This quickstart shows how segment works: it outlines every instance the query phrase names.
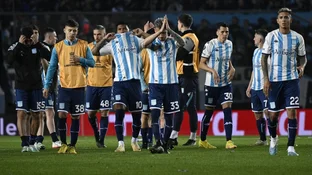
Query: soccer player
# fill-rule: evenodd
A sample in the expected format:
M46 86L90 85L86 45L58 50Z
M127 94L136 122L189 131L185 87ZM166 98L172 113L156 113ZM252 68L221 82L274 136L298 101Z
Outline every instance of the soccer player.
M253 65L253 69L248 87L246 91L246 93L247 97L251 98L251 107L256 119L256 123L260 138L255 144L256 145L267 145L266 136L266 121L264 115L263 117L263 113L267 116L268 116L267 107L267 99L263 93L263 74L261 66L261 60L264 41L265 38L268 32L264 29L259 29L255 31L254 39L254 43L257 48L254 51L252 61Z
M35 140L39 125L39 112L42 107L42 95L41 62L41 58L45 58L49 55L49 51L40 43L38 39L38 35L39 29L35 26L28 26L22 28L20 37L18 41L8 48L9 59L8 63L14 66L16 74L15 84L16 98L17 121L17 125L22 142L22 152L39 152L39 150L34 146Z
M178 84L178 78L176 68L176 56L178 47L183 47L185 43L184 42L183 38L173 31L169 26L167 17L165 16L164 18L160 18L156 19L154 23L155 27L154 26L155 33L151 35L144 40L143 47L149 47L148 52L151 64L150 76L149 83L149 87L150 93L149 100L152 118L152 123L153 131L156 142L156 144L150 149L151 153L169 153L167 148L169 139L172 129L172 120L173 114L179 111L178 94ZM159 130L159 120L162 106L164 108L165 128L164 138L164 142L161 141ZM172 38L168 38L168 32L171 34Z
M180 111L176 113L174 120L173 130L170 137L170 142L174 145L178 145L177 139L183 119L184 113L183 115L184 109L187 109L189 116L190 132L190 136L187 142L182 145L185 146L189 146L196 145L196 135L198 119L196 107L196 91L198 86L199 56L199 41L193 30L190 27L192 26L193 20L192 16L188 14L183 14L178 17L178 29L182 34L182 38L184 39L185 43L184 47L179 47L177 54L177 70L179 78L179 99Z
M113 81L112 78L113 74L112 73L112 55L107 55L105 56L94 56L95 64L94 68L89 68L88 71L87 83L86 98L86 110L88 113L90 123L93 129L97 147L100 148L105 148L104 140L108 127L108 114L111 107L111 93ZM93 31L94 42L89 43L90 49L93 49L95 45L103 39L106 34L106 30L104 26L98 24ZM99 131L97 119L96 114L99 109L101 115L100 124L100 133Z
M142 108L141 93L142 95L140 80L140 74L141 60L140 53L142 49L142 45L143 39L137 37L130 32L127 24L123 22L117 23L117 34L109 33L92 49L92 53L96 56L112 54L116 67L112 93L113 99L113 105L115 112L115 128L118 142L118 146L114 152L125 152L125 147L123 133L123 121L125 114L126 106L131 113L133 121L132 128L132 135L131 144L133 151L141 151L141 149L137 142L137 138L139 134L141 126L141 116ZM104 44L109 41L106 45Z
M43 101L43 105L45 106L45 110L40 117L40 123L39 128L37 133L36 144L37 149L45 149L45 147L43 144L44 136L43 138L44 128L44 120L46 117L46 124L52 140L52 148L57 148L61 147L61 142L58 138L56 132L54 117L55 114L54 109L54 105L56 93L57 79L57 71L56 71L53 78L53 82L51 87L50 90L48 98L44 98ZM57 35L54 29L49 27L45 29L44 36L44 41L41 43L46 46L49 50L51 52L57 40ZM43 80L43 85L44 83L45 77L48 66L48 61L50 61L50 55L48 58L44 59L41 60L43 67L43 74L42 72Z
M290 29L290 27L292 20L292 11L288 8L281 8L278 12L277 21L279 28L268 33L266 37L262 52L262 56L261 60L264 79L263 93L268 97L269 111L268 127L271 137L269 151L270 155L277 155L277 142L276 131L279 113L281 111L286 107L288 119L288 147L287 151L289 156L298 156L294 148L295 140L297 129L296 108L299 108L299 95L300 91L299 86L299 80L303 75L306 62L306 51L303 37L298 33ZM267 60L270 55L270 61Z
M201 123L201 139L199 142L199 147L208 148L217 148L210 144L206 139L207 132L209 128L210 120L213 114L213 111L217 104L220 103L222 107L224 115L224 125L226 137L226 149L232 149L237 147L232 141L232 111L231 107L232 103L232 88L231 81L233 78L235 70L231 62L231 56L233 48L232 42L228 38L229 34L229 30L228 26L224 23L217 23L217 38L215 38L206 43L202 53L199 67L205 71L206 71L205 92L205 105L206 109L203 117Z
M58 126L60 134L60 137L62 144L57 153L64 153L77 154L75 146L78 140L79 126L79 117L84 114L85 110L85 105L84 107L85 99L86 75L86 67L93 67L95 63L90 49L87 42L77 38L79 24L75 20L71 19L66 22L64 30L65 35L65 39L57 43L53 48L49 67L47 73L43 94L45 98L47 98L54 74L58 64L59 68L59 78L60 84L58 88L58 109L59 115ZM66 122L68 113L71 114L72 121L71 128L71 141L69 145L67 145L66 136L66 129L67 131Z

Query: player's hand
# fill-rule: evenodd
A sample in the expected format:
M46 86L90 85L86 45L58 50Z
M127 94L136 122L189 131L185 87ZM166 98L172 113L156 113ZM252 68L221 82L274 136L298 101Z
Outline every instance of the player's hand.
M217 72L214 70L213 72L213 76L214 82L215 84L219 84L220 80L220 78Z
M270 87L271 89L270 85L271 87L269 80L268 79L264 79L264 84L263 91L264 95L268 98Z
M250 94L251 89L248 85L248 88L246 90L246 95L249 99L251 96L251 92Z
M170 28L167 16L165 15L164 19L166 19L166 26L165 26L167 30L168 30L172 29Z
M43 96L44 98L48 98L49 90L48 89L44 89L43 92Z
M231 68L228 73L228 78L227 76L228 80L228 81L232 81L232 80L234 77L235 73L235 69L233 68Z
M166 14L165 17L164 17L162 25L159 31L160 33L164 31L166 28L167 18Z
M25 44L26 38L26 36L22 35L21 35L19 39L19 43L24 44Z
M299 76L300 79L303 75L304 73L304 67L302 66L298 66L297 68Z
M39 42L38 37L38 36L33 34L31 37L31 41L32 40L34 45L38 43Z
M106 34L103 39L106 40L110 41L111 40L115 38L115 33L111 32L111 33Z
M133 34L137 36L141 36L143 34L143 30L139 28L135 28L137 29L132 30Z
M154 24L152 23L153 22L147 21L144 26L144 32L146 32L151 29L154 28Z
M70 63L79 63L80 61L80 57L76 55L70 55Z

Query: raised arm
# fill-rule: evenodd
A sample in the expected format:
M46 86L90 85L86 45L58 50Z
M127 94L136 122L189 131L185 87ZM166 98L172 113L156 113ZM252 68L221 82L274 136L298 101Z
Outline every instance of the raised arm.
M113 33L108 33L100 42L96 43L97 44L93 47L92 52L92 53L94 56L98 56L102 55L100 53L100 49L108 42L115 37L115 34Z
M142 48L146 48L160 35L165 29L166 21L167 19L165 18L161 27L160 30L151 35L145 39L142 43Z
M182 37L171 29L169 25L168 20L166 20L166 28L171 35L177 43L179 47L183 47L185 44L185 43Z

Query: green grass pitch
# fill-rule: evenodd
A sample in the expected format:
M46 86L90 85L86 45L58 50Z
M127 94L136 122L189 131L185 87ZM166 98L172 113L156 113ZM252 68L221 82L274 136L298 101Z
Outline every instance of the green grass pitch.
M116 136L107 137L105 142L108 148L98 149L95 144L93 137L79 137L77 148L78 155L64 154L57 154L57 150L51 148L51 141L49 136L46 136L44 142L46 149L38 153L21 153L20 141L20 137L12 137L0 136L0 175L20 175L28 174L32 175L39 174L45 175L46 174L60 175L65 174L69 175L110 174L153 174L157 175L172 174L193 174L212 175L225 174L229 175L238 174L245 174L254 175L258 174L267 175L272 174L276 175L279 174L284 175L288 174L293 175L312 174L312 139L307 137L297 137L296 144L296 151L301 155L298 157L288 157L286 151L287 137L279 137L278 155L274 156L270 156L268 152L268 146L250 146L256 141L257 137L234 137L233 140L238 147L237 149L230 151L225 149L225 137L208 137L210 143L218 147L217 149L204 149L197 146L189 147L177 146L169 155L163 154L152 154L147 150L142 150L142 152L132 152L130 144L130 137L125 137L126 153L115 153L114 150L117 146ZM188 137L179 137L179 143L181 144L187 141Z

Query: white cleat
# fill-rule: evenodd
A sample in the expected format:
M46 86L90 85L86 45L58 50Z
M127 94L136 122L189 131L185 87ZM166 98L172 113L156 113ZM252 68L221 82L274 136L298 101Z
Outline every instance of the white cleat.
M125 146L124 145L120 145L116 148L115 152L125 152Z
M294 147L295 146L288 146L287 153L288 151L288 156L298 156L300 155L296 153Z
M27 146L23 146L21 152L29 152L29 147Z
M60 148L62 144L61 141L55 141L57 142L52 142L52 148Z
M37 150L44 150L45 148L45 147L42 143L38 142L37 142L33 145L35 146Z
M32 152L41 152L33 145L29 145L29 151Z

